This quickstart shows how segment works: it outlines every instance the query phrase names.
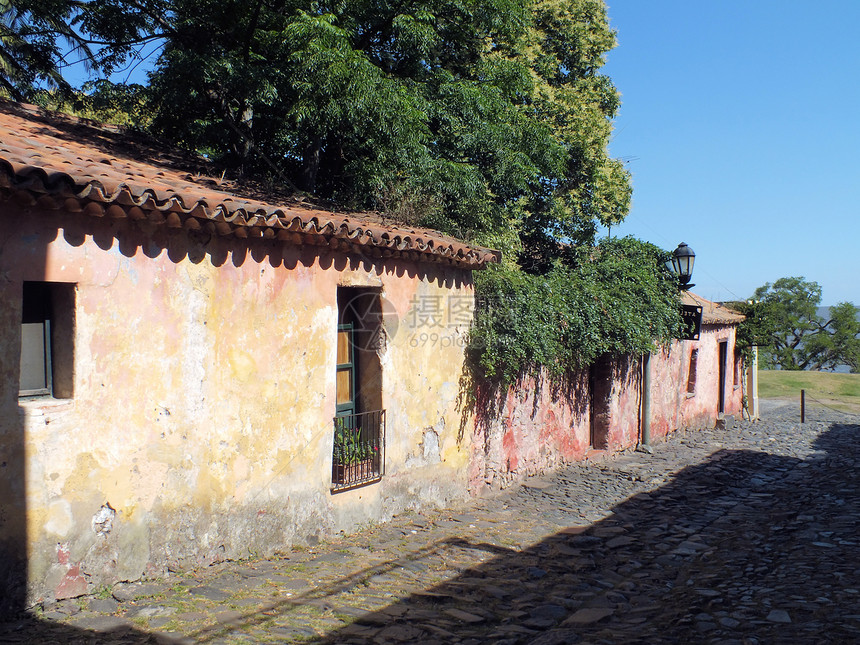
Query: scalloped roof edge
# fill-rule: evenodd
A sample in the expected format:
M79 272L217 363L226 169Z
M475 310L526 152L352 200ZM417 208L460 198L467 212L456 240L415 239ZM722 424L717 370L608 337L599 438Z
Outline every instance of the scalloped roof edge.
M401 257L423 262L440 263L478 270L501 259L501 252L464 242L431 229L415 228L387 224L375 213L337 213L273 195L248 196L238 187L189 168L206 163L151 140L143 142L115 127L96 124L83 119L47 112L30 105L0 100L0 199L15 199L24 205L103 216L145 219L174 228L206 229L215 234L251 238L275 239L294 244L326 245L345 252L356 252L384 258Z

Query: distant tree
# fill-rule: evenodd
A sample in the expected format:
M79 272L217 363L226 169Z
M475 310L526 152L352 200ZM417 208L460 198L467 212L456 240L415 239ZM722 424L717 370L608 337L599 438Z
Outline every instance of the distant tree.
M860 369L860 324L857 319L860 309L847 301L830 308L828 318L820 317L821 287L815 282L806 280L802 277L786 277L759 287L748 304L740 303L739 309L748 316L747 332L762 349L761 360L765 366L787 370L832 369L839 365L848 365L854 373Z
M84 82L81 88L74 88L69 92L63 93L47 90L35 91L30 98L32 102L48 110L60 111L97 122L117 125L131 130L146 131L152 122L152 114L148 87L138 84L114 83L105 78Z
M822 326L825 332L811 337L805 345L804 353L809 357L809 369L832 369L840 365L847 365L854 374L860 371L860 324L858 317L860 309L849 302L843 302L829 309L829 316Z

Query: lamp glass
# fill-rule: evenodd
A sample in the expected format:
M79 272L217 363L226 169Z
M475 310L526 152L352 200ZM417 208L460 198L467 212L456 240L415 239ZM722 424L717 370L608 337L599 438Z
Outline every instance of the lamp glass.
M673 253L671 257L672 270L678 277L679 281L683 288L687 287L690 281L692 275L695 257L695 253L687 244L682 242L678 246Z
M679 266L679 270L678 272L681 276L690 278L692 274L695 256L682 256L676 259Z

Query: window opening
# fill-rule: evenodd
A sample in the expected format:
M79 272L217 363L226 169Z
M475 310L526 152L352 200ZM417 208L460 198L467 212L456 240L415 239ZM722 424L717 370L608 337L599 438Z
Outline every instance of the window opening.
M336 415L333 421L332 490L339 491L379 481L384 471L385 410L381 408L381 365L379 354L384 338L379 290L343 287L338 289L338 313L336 375Z
M743 359L741 351L735 346L733 354L733 386L737 387L741 385L742 373Z
M697 371L697 365L698 349L692 349L690 356L687 386L687 394L694 394L696 389Z
M718 368L719 372L718 393L718 413L722 415L725 411L726 391L728 348L728 344L725 340L719 343L719 363Z
M74 305L75 285L70 283L24 282L22 290L22 309L19 396L34 396L47 395L59 398L71 398L73 379Z
M612 363L607 356L602 356L589 368L589 406L590 428L589 444L592 449L607 449L609 445L609 435L611 420L612 385L614 381L614 372Z

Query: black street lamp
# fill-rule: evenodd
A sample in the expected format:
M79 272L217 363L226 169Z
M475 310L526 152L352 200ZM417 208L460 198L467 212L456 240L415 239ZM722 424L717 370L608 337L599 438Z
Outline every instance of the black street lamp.
M692 275L695 257L695 253L687 244L682 242L678 246L672 254L671 261L667 264L673 273L679 278L680 288L683 291L687 290L694 286L690 281Z

